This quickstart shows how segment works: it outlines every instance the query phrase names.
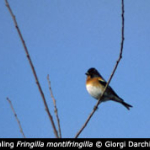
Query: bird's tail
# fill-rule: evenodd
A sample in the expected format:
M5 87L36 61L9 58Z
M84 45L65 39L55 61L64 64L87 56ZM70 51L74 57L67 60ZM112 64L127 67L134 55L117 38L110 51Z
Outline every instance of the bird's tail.
M115 101L120 103L124 106L129 110L130 110L130 107L134 107L133 106L125 102L124 101L124 100L119 97L115 97L115 99L112 99Z
M121 102L129 111L131 106L132 108L133 106L129 104L124 102L124 101Z

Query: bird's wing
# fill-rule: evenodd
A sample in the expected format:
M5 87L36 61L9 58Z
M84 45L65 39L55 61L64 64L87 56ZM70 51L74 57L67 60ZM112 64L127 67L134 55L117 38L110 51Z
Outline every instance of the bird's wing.
M103 78L99 77L98 79L101 85L102 84L104 86L106 86L107 83Z
M116 93L111 87L111 86L108 85L107 89L107 93L110 94L115 95L113 96L119 97ZM99 79L98 79L101 85L106 86L107 83L103 78L99 77Z

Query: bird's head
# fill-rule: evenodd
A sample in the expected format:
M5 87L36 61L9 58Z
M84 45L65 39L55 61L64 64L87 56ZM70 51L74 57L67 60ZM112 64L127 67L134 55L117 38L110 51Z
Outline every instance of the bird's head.
M86 75L92 77L90 78L96 77L100 77L101 76L99 72L94 68L89 68L91 69L87 69L89 70L85 73Z

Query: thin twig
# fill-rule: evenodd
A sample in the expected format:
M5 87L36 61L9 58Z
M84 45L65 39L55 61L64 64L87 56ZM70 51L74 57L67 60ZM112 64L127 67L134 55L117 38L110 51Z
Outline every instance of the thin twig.
M12 103L8 97L6 98L9 103L13 113L16 119L19 126L20 131L24 139L25 138L26 138L24 133L20 122L14 109Z
M24 40L18 25L15 17L11 9L7 0L5 0L6 5L11 15L14 22L14 24L16 28L20 38L26 54L28 60L34 76L35 80L35 81L37 85L43 101L45 108L46 111L48 115L52 125L54 132L56 138L58 138L58 133L55 126L53 119L48 107L45 97L40 84L35 70L31 59L27 48Z
M87 125L93 115L98 108L99 104L101 103L101 99L103 96L112 78L115 72L122 57L124 42L124 0L122 0L122 16L121 14L122 20L122 27L121 31L122 29L121 36L121 44L119 57L116 63L109 79L101 96L98 101L94 107L92 111L88 117L86 121L82 127L77 133L75 137L75 138L79 138L78 137Z
M58 114L58 110L56 104L56 99L55 99L52 91L51 84L49 77L49 73L47 76L47 77L49 88L50 94L53 101L54 106L54 110L57 121L59 134L59 137L62 138L61 131L60 120Z

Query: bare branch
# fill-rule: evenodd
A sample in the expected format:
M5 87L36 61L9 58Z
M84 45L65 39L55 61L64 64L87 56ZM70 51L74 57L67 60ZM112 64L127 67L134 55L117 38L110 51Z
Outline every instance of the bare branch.
M26 54L28 60L34 76L35 80L35 81L37 85L43 101L45 108L46 111L48 115L54 131L55 136L58 138L58 133L55 126L53 119L48 107L45 97L40 84L35 70L31 59L27 48L24 40L18 25L15 17L11 9L7 0L5 0L6 5L11 15L14 22L14 24L16 28L20 38Z
M122 27L121 31L122 29L121 36L121 44L119 57L116 63L109 79L102 94L100 98L94 107L92 111L88 117L86 121L82 127L77 133L75 137L75 138L79 138L78 137L87 125L91 118L94 114L96 110L97 110L100 103L101 103L101 99L103 96L111 80L112 79L115 72L122 57L124 42L124 0L122 0L122 16L121 14L122 20Z
M47 77L49 88L50 94L53 101L54 106L54 110L57 121L59 134L59 137L62 138L61 132L60 121L58 114L58 110L56 105L56 101L53 94L51 86L51 81L50 83L49 75L47 75Z
M8 97L6 98L9 103L13 113L16 119L19 126L20 131L24 139L25 138L26 138L24 133L20 122L14 109L12 103Z

